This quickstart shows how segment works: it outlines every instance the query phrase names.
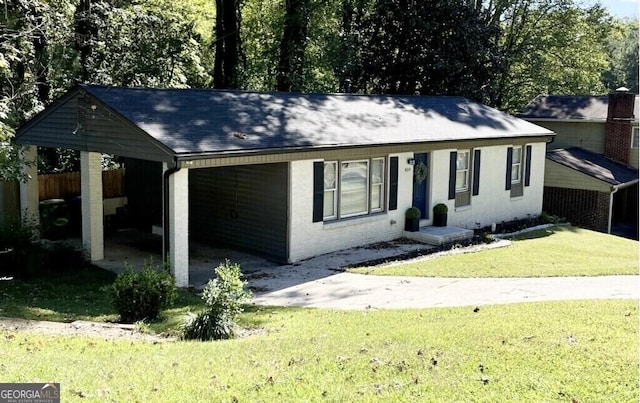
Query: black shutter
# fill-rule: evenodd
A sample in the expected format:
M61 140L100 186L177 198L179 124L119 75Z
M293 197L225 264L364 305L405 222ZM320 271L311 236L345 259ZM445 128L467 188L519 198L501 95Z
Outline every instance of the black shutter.
M323 209L324 193L324 162L320 161L314 162L313 173L313 222L319 222L323 221L324 207Z
M508 147L507 151L506 172L505 186L505 190L511 190L511 182L512 178L511 174L513 153L513 147Z
M474 150L473 163L473 178L472 195L476 197L479 193L480 168L481 154L481 150L477 149Z
M457 152L453 150L450 154L450 165L449 186L448 199L450 200L455 199L456 191L456 178L457 156Z
M389 210L397 210L398 188L398 157L391 157L389 171L390 169L389 199Z
M525 181L524 185L526 186L530 186L531 166L531 158L532 146L527 144L526 149L526 155L525 176Z

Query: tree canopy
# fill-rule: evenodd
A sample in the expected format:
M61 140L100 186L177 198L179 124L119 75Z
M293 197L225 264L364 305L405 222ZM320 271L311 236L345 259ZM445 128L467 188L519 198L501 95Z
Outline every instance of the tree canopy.
M228 88L314 92L336 92L349 90L354 92L467 96L507 111L518 110L537 94L601 94L623 85L638 93L638 22L614 19L600 6L584 7L575 0L215 0L6 0L0 14L0 178L16 178L18 152L8 144L16 128L77 82L130 86Z

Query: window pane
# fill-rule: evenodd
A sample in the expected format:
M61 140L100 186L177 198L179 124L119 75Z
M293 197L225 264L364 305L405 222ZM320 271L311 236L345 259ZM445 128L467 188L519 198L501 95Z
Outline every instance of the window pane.
M520 166L519 164L517 165L512 165L512 171L511 175L512 183L518 183L520 180Z
M469 153L467 152L458 152L457 154L457 158L456 169L459 170L464 169L468 169L468 161Z
M367 174L368 166L368 162L349 162L341 164L341 177L340 200L340 216L348 216L367 213L368 208L367 199L367 186L368 179Z
M372 176L371 180L372 184L378 184L383 183L384 168L384 164L382 159L376 159L372 161L371 172L371 176Z
M371 207L372 211L378 211L382 209L383 202L382 199L381 185L374 185L371 189Z
M513 150L513 154L512 163L514 164L519 163L521 162L522 152L522 148L514 148Z
M336 218L335 203L335 191L325 191L324 194L323 215L325 219Z
M466 191L468 187L469 157L469 151L462 151L457 153L456 170L456 191Z
M324 189L336 189L336 165L335 161L330 163L324 163Z
M467 182L468 175L467 174L468 170L464 170L462 171L457 171L456 174L456 189L459 190L466 190L468 185Z
M632 143L632 148L637 148L639 147L640 135L640 129L638 128L633 128Z

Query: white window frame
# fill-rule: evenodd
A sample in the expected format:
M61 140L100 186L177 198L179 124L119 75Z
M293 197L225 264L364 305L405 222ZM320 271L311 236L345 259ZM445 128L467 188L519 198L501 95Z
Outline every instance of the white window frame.
M327 206L327 193L332 194L331 201L332 199L333 214L326 215L326 210L327 209L323 208L323 220L332 220L337 219L337 215L338 185L339 180L338 161L326 161L324 164L324 173L323 177L324 191L323 195L324 199L323 206ZM335 175L333 187L326 187L326 178L324 178L326 174L327 170L327 165L334 165L334 175Z
M470 150L458 150L456 157L456 178L455 189L457 193L467 192L469 189L469 183L470 161ZM458 167L458 163L460 160L460 155L463 155L466 154L466 167L460 168ZM464 175L465 181L464 179L464 184L460 185L458 182L458 178L460 173Z
M340 161L340 169L338 177L340 181L339 183L338 202L338 214L340 218L348 218L368 214L370 206L370 168L370 161L368 160L360 160ZM366 165L366 171L364 180L365 186L365 190L364 199L365 205L363 209L349 213L343 214L343 207L342 203L344 199L343 194L345 187L343 184L343 176L345 173L346 167L350 164L364 164Z
M519 184L522 180L522 172L523 150L523 146L514 146L512 153L511 176L511 184ZM519 157L516 161L516 156L517 154Z
M372 213L384 211L385 199L385 179L386 173L385 168L385 158L372 158L371 160L369 172L370 182L369 188L370 198L369 204L370 206L370 212ZM379 181L374 181L374 176L372 175L374 162L378 162L378 160L381 164L381 173ZM375 193L373 191L374 187L378 189L378 200L375 201L379 203L379 207L374 207L374 202L373 198Z
M324 201L327 202L327 191L333 194L332 198L334 215L323 215L323 221L333 221L355 217L360 217L386 211L386 204L387 168L386 157L376 157L368 159L324 161L325 171L328 164L333 164L335 168L336 178L335 184L333 188L325 188L324 193L325 197ZM343 167L351 163L366 163L366 208L361 211L343 214L341 208ZM382 175L379 182L374 181L372 175L372 167L373 161L381 161L382 165ZM371 199L373 192L370 190L374 187L379 187L380 207L372 208L373 203Z
M632 130L632 137L631 148L639 148L640 136L640 127L633 127Z

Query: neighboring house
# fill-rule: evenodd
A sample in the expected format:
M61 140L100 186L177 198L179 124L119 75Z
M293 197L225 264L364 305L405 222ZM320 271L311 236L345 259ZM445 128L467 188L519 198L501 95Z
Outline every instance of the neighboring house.
M638 121L640 98L622 88L607 96L538 96L516 116L545 127L557 133L554 141L548 145L543 209L550 213L565 217L574 224L606 233L618 233L638 238Z
M549 130L464 98L338 94L333 95L178 89L144 89L78 85L19 129L15 140L21 144L81 150L83 241L94 261L104 257L100 163L101 152L126 157L128 201L137 208L133 213L163 223L165 243L178 284L185 287L188 283L189 241L227 245L268 256L281 262L294 262L327 252L404 237L404 211L413 205L423 210L422 227L432 224L430 208L439 202L449 205L448 225L472 229L541 213L545 148L554 135ZM37 189L30 180L21 190L23 208L37 208ZM414 181L414 170L420 173L418 182ZM143 179L135 172L146 172Z

